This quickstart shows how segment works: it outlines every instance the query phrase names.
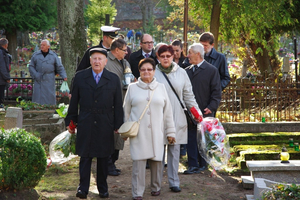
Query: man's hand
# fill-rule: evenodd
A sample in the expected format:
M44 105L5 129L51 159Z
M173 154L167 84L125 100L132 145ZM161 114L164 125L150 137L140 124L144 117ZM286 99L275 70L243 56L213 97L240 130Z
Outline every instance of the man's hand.
M206 115L212 113L210 109L206 108L204 110L204 114Z
M119 134L118 129L114 130L115 135L116 134Z
M175 138L173 137L168 136L167 139L170 145L171 144L175 144L176 142Z
M69 133L74 134L75 133L75 129L72 130L68 125L67 127L67 131L68 129Z

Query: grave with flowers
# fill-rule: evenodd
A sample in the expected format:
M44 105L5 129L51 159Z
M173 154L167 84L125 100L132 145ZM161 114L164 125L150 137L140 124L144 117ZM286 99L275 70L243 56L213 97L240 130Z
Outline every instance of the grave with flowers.
M20 96L25 99L26 99L32 96L32 85L30 83L26 84L25 83L21 84L14 83L13 85L12 83L8 89L8 97L14 99Z

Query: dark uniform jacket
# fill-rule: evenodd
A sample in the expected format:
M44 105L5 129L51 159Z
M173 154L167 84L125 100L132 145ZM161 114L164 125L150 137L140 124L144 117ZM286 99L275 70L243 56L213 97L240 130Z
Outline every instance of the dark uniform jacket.
M132 73L136 78L140 77L140 74L138 69L138 65L140 61L141 60L145 58L142 53L142 49L141 49L137 51L132 53L130 56L129 61L131 67ZM156 51L152 50L150 57L151 58L155 60L156 64L158 64L155 54L155 52Z
M109 157L114 151L114 130L119 129L123 122L122 95L120 85L120 81L117 75L103 68L103 73L97 85L95 81L92 72L92 68L89 68L76 73L74 80L73 90L68 111L68 114L65 121L67 127L72 119L77 125L76 152L80 157Z
M220 77L217 68L205 61L200 65L200 66L194 73L193 70L193 65L190 66L186 68L186 72L187 72L192 84L194 94L199 107L202 113L204 113L204 109L206 108L211 109L212 113L208 115L204 115L204 117L209 117L209 116L213 117L219 105L221 98L221 94Z

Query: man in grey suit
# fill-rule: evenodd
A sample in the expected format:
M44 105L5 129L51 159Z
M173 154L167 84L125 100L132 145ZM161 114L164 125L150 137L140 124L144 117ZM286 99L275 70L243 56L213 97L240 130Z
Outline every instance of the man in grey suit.
M210 64L204 60L204 49L202 44L198 43L195 43L189 47L188 56L189 61L192 65L186 68L186 71L191 81L193 89L194 94L199 107L204 117L213 117L219 105L221 98L221 85L220 76L217 68ZM191 174L198 173L206 169L206 163L204 159L200 156L197 146L197 137L196 128L193 128L188 131L188 142L187 146L188 160L188 170L184 171L184 174ZM198 157L199 159L199 165L198 162Z

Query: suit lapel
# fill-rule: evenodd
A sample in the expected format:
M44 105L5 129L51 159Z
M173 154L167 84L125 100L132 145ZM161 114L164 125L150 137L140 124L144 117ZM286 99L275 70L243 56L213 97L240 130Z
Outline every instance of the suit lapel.
M93 76L92 69L90 66L89 70L86 71L85 79L86 83L92 87L92 88L96 88L96 83L94 78Z
M109 80L108 73L108 72L104 67L103 72L103 73L97 85L97 89L107 84Z

